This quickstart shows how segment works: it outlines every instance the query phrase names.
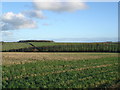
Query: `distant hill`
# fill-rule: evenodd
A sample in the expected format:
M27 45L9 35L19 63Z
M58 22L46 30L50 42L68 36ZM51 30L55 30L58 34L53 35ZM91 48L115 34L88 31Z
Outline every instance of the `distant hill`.
M55 42L51 40L19 40L21 41L17 41L20 42Z

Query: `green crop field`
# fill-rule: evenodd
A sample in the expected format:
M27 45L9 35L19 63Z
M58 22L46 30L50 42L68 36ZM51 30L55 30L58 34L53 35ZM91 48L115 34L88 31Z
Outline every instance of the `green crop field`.
M25 43L19 42L20 43L16 42L5 42L3 43L2 44L2 51L5 52L34 52L32 51L39 52L118 52L120 51L118 47L119 44L117 43L63 43L47 42L25 42L27 43L23 42Z
M118 53L114 53L120 51L118 47L118 43L65 43L45 42L3 42L2 45L2 88L118 88L120 85L120 80L118 70ZM95 52L93 53L86 53L88 52ZM40 52L44 52L45 53L40 53ZM102 52L103 53L98 53L98 52ZM48 52L52 52L52 53L48 53Z
M116 44L110 43L112 44L108 43L110 44L104 43L56 43L52 45L52 44L49 46L44 45L46 46L37 46L39 45L34 43L35 46L37 47L38 51L44 51L42 52L46 51L49 52L47 51L56 52L60 52L58 51L63 52L118 52L119 51L118 46L118 44Z
M59 45L59 43L51 42L28 42L30 43L37 47L50 46Z
M118 70L118 53L40 53L34 52L36 53L12 52L3 52L3 56L2 75L2 88L118 88L120 85L120 80Z
M25 48L32 47L32 46L26 43L22 43L14 42L3 42L2 45L2 51L6 51L14 49L14 50L17 49Z

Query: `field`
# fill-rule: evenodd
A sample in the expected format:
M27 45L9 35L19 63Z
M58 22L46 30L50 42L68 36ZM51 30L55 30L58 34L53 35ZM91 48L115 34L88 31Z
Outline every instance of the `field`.
M2 51L7 51L12 49L16 50L17 49L25 48L32 47L32 46L26 43L22 43L14 42L5 42L3 43L2 44Z
M3 57L2 74L2 88L118 88L120 85L120 80L118 70L118 53L70 53L72 52L66 53L58 53L60 52L52 53L45 53L31 52L27 53L23 52L2 52Z
M21 42L3 42L2 45L2 52L120 52L120 48L118 48L119 43L64 43L48 42L23 42L25 43Z

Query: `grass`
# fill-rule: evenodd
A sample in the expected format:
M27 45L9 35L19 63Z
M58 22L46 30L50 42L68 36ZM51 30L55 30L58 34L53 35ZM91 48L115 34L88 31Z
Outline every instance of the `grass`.
M25 48L32 47L32 46L26 43L22 43L14 42L3 42L2 45L2 51L7 51L13 49L18 49Z
M7 52L3 53L3 73L2 71L3 77L3 88L109 88L109 87L113 88L119 86L120 80L119 82L120 79L118 75L118 53L12 53Z

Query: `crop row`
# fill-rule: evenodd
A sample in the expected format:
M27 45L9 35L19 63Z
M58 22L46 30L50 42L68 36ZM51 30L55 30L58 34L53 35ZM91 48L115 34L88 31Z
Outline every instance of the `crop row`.
M92 87L90 88L101 87L108 87L115 83L119 81L118 74L118 58L116 57L106 57L108 58L93 59L89 60L85 60L67 61L39 61L32 63L28 63L19 65L3 66L3 72L4 70L3 77L3 88L22 88L20 87L27 88L45 88L49 87L64 88L69 88L67 87L74 88L87 88Z
M117 69L117 66L113 67L112 64L107 64L107 65L93 66L93 67L86 67L86 68L74 68L74 69L70 69L70 68L68 68L64 70L59 71L59 70L50 71L50 72L48 71L48 72L40 72L38 71L38 72L33 72L32 73L30 72L28 73L26 72L26 70L23 70L23 72L20 73L19 75L16 76L16 75L10 77L5 77L5 78L3 78L3 80L12 80L12 79L16 79L17 78L18 79L18 78L25 78L25 77L30 77L30 76L45 76L45 75L49 75L49 74L60 74L60 73L65 73L65 72L82 71L82 70L86 70L89 71L93 69L96 70L96 69L93 68L97 68L97 71L100 71L101 72L102 71L102 72L105 72L108 71L110 65L111 66L110 68L114 68ZM5 76L8 76L9 74ZM113 65L115 65L114 63ZM99 70L98 68L100 68ZM103 69L104 71L102 71ZM106 67L108 67L106 68ZM113 69L112 69L113 70ZM25 71L25 72L24 71ZM18 74L18 73L17 73Z
M92 87L96 87L100 85L102 83L97 83L96 85L96 82L100 82L104 80L105 81L107 80L110 85L113 81L113 79L118 80L118 74L116 70L117 69L110 69L110 71L108 66L108 71L105 71L106 69L103 68L100 70L96 68L96 69L87 70L83 70L78 72L79 71L67 72L60 73L58 74L59 73L52 74L48 74L43 76L35 75L35 77L31 76L27 76L27 74L25 77L21 78L14 78L10 80L3 80L3 87L5 87L18 88L22 87L22 85L25 89L27 87L31 88L33 87L37 88L36 87L40 88L45 87L58 87L56 88L61 87L69 87L74 88L79 87L77 88L82 88L86 87L87 88L93 85L91 85L91 84L95 85ZM26 85L27 83L27 86L23 86L24 85ZM11 83L13 84L11 87ZM107 83L106 85L108 85ZM42 86L43 85L45 86ZM81 86L78 86L79 85Z
M85 44L86 45L79 44L81 45L59 45L51 46L37 47L38 52L39 51L54 52L71 52L69 51L74 52L118 52L118 48L117 45L109 45L99 44L101 45L97 44L99 45L95 44L97 45Z
M108 57L104 58L96 59L87 60L89 59L83 60L77 60L69 61L65 61L59 60L61 61L56 60L44 61L39 61L31 63L22 64L9 66L3 66L3 71L7 72L5 73L6 75L10 74L14 75L18 73L21 74L19 73L24 72L24 70L31 73L33 72L30 71L34 71L33 73L34 73L37 72L35 73L47 72L53 70L53 71L57 70L55 71L61 70L68 69L72 68L70 69L81 68L88 67L99 66L105 64L105 65L107 64L111 64L118 63L118 57ZM21 72L18 72L19 71Z

